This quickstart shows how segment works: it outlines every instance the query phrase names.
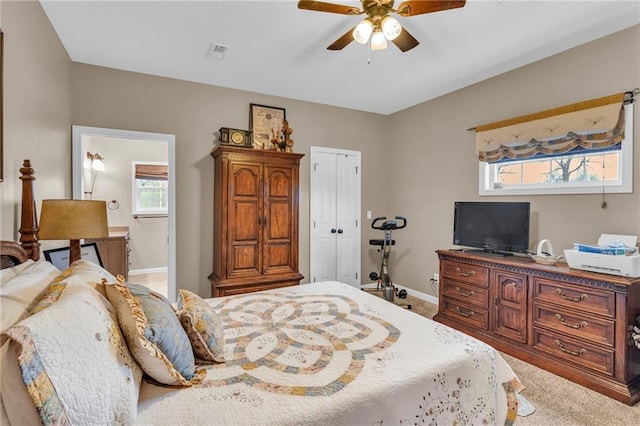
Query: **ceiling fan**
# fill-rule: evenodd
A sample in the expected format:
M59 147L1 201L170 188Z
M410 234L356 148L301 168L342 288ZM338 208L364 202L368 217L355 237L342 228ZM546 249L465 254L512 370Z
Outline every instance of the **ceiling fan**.
M298 5L299 9L350 15L356 15L367 14L366 18L335 41L326 49L333 50L341 50L354 40L362 44L367 43L371 38L371 50L378 50L387 48L387 40L392 41L401 51L405 52L417 46L420 43L389 14L395 14L406 17L463 7L467 0L451 0L447 1L429 0L412 0L401 2L397 9L393 8L394 0L361 0L362 10L356 7L317 1L299 0Z

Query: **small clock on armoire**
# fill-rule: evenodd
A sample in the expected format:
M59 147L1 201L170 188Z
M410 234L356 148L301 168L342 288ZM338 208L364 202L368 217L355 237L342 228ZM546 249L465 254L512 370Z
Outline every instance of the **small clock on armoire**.
M221 145L241 147L248 148L253 148L252 136L250 131L235 129L231 128L221 127L219 130L220 135L218 140Z

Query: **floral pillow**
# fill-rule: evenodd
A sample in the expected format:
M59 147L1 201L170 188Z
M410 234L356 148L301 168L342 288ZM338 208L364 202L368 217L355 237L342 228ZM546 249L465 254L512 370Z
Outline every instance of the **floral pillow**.
M10 338L8 356L3 360L2 387L3 400L11 424L31 423L34 417L45 424L135 424L142 371L129 352L117 322L115 313L106 298L89 286L78 283L68 283L62 290L56 302L41 311L26 318L5 332L2 336ZM32 402L30 413L21 402L24 395L28 395Z
M122 277L118 276L117 283L105 285L107 297L116 310L121 328L124 334L131 352L142 368L148 375L160 383L170 385L190 386L200 381L205 375L204 370L195 370L195 358L188 338L178 319L176 314L168 300L162 296L141 285L126 283Z
M115 282L116 278L112 274L102 267L92 262L81 259L74 262L59 274L47 289L47 293L44 297L30 312L35 313L45 308L56 301L65 284L70 283L79 283L90 286L106 297L103 281L111 282Z
M197 295L187 290L179 289L178 305L180 321L186 332L192 345L195 355L205 361L218 362L225 362L224 349L223 328L220 320L213 308Z

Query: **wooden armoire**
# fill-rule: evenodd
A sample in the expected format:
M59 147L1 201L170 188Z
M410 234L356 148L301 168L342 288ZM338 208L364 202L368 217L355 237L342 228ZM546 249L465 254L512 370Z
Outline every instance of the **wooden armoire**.
M303 277L298 271L299 183L299 163L304 154L259 150L227 146L217 146L210 152L215 160L214 185L214 228L213 271L210 276L213 297L244 293L299 284Z

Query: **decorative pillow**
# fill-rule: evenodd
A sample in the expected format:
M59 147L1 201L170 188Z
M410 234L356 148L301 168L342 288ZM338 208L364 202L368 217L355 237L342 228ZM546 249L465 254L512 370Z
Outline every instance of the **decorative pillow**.
M224 353L224 347L223 330L222 325L218 316L211 306L204 300L197 295L187 290L181 289L179 291L178 304L180 321L188 336L196 356L206 361L225 362Z
M142 371L129 352L119 327L112 307L102 295L89 286L77 283L67 283L56 302L45 309L28 317L2 334L10 338L9 353L3 364L2 394L8 417L12 424L21 424L31 418L14 398L19 398L20 390L11 386L10 379L19 373L23 384L36 409L41 422L48 424L135 424Z
M89 261L81 259L74 262L57 276L53 281L42 299L31 311L32 314L44 309L56 301L63 290L65 285L69 283L78 283L90 286L106 297L103 281L111 282L115 282L116 278L110 273L102 267Z
M196 370L194 354L187 336L181 325L173 308L168 300L162 296L141 285L133 284L125 284L122 277L118 276L117 283L105 285L108 299L116 309L120 325L132 354L147 374L158 382L169 385L190 386L200 381L205 375L204 370Z

